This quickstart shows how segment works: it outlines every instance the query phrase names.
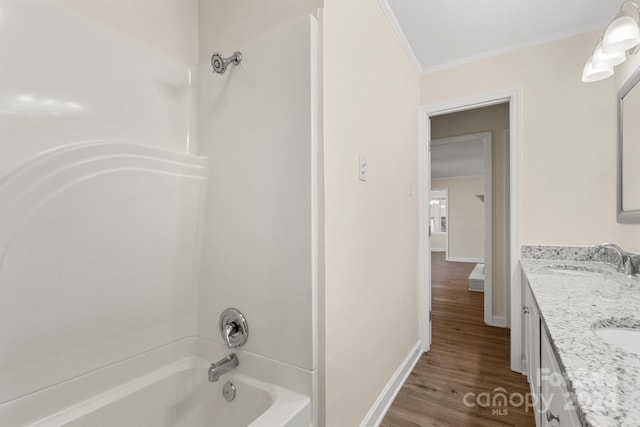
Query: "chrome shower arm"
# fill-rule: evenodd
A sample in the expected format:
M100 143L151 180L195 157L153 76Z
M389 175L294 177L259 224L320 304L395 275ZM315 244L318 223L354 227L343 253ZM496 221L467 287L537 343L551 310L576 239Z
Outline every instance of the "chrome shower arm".
M211 58L211 64L214 72L220 74L224 74L228 65L230 64L237 65L241 62L242 58L242 54L236 50L232 56L225 58L219 53L214 53Z

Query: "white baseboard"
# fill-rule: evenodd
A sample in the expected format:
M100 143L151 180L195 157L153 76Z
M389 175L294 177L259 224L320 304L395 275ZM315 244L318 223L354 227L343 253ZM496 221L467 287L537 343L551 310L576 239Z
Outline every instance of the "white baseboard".
M446 258L447 261L456 262L480 263L484 263L484 259L480 258L474 258L454 257L450 257Z
M431 251L432 252L446 252L446 248L433 248L432 246Z
M506 323L506 319L505 316L492 316L492 320L490 326L500 327L505 328L507 327Z
M422 342L418 341L411 350L405 359L391 378L361 423L359 427L378 427L393 401L418 361L422 353Z

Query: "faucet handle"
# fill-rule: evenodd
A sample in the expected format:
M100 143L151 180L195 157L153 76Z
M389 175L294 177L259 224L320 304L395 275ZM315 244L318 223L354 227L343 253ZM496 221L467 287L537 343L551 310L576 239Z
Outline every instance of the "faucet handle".
M240 329L237 323L233 321L231 322L226 324L224 328L223 334L223 338L225 338L225 342L228 344L230 342L231 338L235 336L239 331Z
M225 343L230 348L236 348L245 344L248 338L248 324L243 314L235 308L227 308L221 315L219 325L220 332Z

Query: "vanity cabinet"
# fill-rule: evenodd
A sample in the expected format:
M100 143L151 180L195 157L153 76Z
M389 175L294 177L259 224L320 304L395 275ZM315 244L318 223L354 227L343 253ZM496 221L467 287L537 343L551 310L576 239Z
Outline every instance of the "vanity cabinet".
M570 396L565 385L564 379L549 340L547 331L541 319L540 312L526 278L523 282L523 322L524 352L526 360L525 366L534 405L534 411L536 426L548 427L580 427L581 424L578 419Z
M540 401L539 397L540 391L540 364L541 360L540 345L540 329L541 325L539 313L536 303L529 285L525 278L523 291L524 299L523 308L524 342L526 363L525 365L532 397L534 404L534 412L537 426L541 426L541 412L539 409Z
M559 427L580 427L581 424L578 418L570 395L565 385L564 377L561 372L546 332L543 327L541 338L541 405L539 413L542 423L536 425Z

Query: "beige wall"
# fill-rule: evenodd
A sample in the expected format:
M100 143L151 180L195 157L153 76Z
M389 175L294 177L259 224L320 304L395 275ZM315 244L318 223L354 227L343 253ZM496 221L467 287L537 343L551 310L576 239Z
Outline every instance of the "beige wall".
M326 0L324 11L324 119L325 219L326 389L326 426L358 426L387 383L418 340L418 246L418 193L409 198L409 179L417 186L419 77L377 2L368 0ZM369 164L367 183L358 180L358 154L366 156Z
M586 84L580 81L581 70L600 34L594 32L514 52L423 76L421 80L421 103L427 104L518 87L522 88L523 181L522 194L523 199L522 244L592 245L607 241L614 241L631 250L640 251L640 225L620 225L616 223L615 197L616 171L615 81L611 79L596 83Z
M449 258L484 259L484 204L475 195L484 193L484 177L479 175L474 177L462 177L432 180L432 190L448 190L449 252Z
M635 55L630 55L626 62L616 67L614 77L617 89L619 89L624 83L640 66L640 53L636 53Z
M242 45L289 23L295 22L305 16L312 15L317 16L319 8L323 5L324 0L272 0L266 1L244 0L199 0L200 6L199 20L200 40L200 59L202 63L208 62L213 52L219 52L226 56L232 53L231 50L238 48ZM283 66L286 66L286 52L281 52Z
M90 0L58 0L61 2L127 35L132 37L186 65L194 65L198 63L198 0Z
M504 130L509 128L509 104L500 104L492 106L433 117L431 121L431 132L432 138L439 138L455 136L486 131L492 132L492 213L493 220L492 225L493 230L492 235L493 246L492 255L492 284L493 288L492 297L493 316L505 316L505 293L506 279L505 268L507 236L505 232L505 180L508 180L505 156Z

